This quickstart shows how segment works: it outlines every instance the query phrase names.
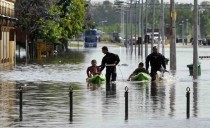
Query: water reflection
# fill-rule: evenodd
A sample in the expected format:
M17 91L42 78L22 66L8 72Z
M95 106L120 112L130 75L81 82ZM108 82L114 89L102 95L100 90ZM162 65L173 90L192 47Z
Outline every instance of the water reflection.
M28 60L28 62L26 62L25 54L24 54L21 56L17 57L17 61L16 61L18 65L20 64L24 65L27 64L38 64L42 65L47 64L76 64L80 63L84 61L85 54L79 50L77 49L72 49L70 50L69 50L64 53L60 54L56 56L50 56L46 58L41 58L43 59L38 61L34 60Z
M163 114L164 112L165 110L166 112L166 90L167 84L163 82L160 84L159 92L157 93L159 93L160 101L160 110L161 112L159 113Z
M1 119L0 122L2 123L0 123L2 127L7 127L11 126L11 124L16 120L14 119L18 116L14 116L18 113L16 113L16 107L15 107L17 103L16 100L17 95L16 94L16 87L15 83L9 83L0 81L0 115Z
M78 50L70 50L66 52L57 56L53 56L45 59L42 59L44 60L40 62L46 64L72 64L72 63L76 64L81 63L83 62L85 57L85 53L82 52Z
M175 100L176 88L175 90L176 85L174 84L172 84L169 91L169 108L170 112L169 110L169 116L173 117L175 112Z
M102 85L95 84L91 83L87 83L87 89L90 89L92 91L98 90Z
M114 83L106 85L106 96L107 98L111 97L115 97L116 95L116 84L115 83L113 84Z
M197 82L193 82L193 116L196 117L197 117L198 111L198 83Z
M163 85L165 84L162 82L151 82L151 92L152 104L153 108L152 109L154 113L159 112L157 113L160 117L160 115L164 115L164 111L166 110L165 101L166 103L166 91L165 89L167 85Z
M155 82L151 82L151 97L153 102L153 106L152 104L153 108L152 106L153 112L154 112L158 110L158 107L157 109L158 105L157 105L159 100L158 99L157 94L158 92L157 87L157 83Z
M112 85L106 85L105 94L105 95L106 96L102 97L102 102L103 100L102 104L103 108L102 106L102 112L103 118L107 120L111 120L113 117L113 116L117 114L118 110L117 110L119 107L119 97L117 97L116 92L116 86L118 85L114 84L110 84Z

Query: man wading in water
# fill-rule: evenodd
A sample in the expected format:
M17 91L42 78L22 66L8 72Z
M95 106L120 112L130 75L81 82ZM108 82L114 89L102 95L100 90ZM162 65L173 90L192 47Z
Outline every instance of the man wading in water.
M116 72L116 66L120 61L119 56L116 54L108 52L108 48L105 46L103 46L102 49L102 51L105 55L102 60L101 65L101 67L100 72L101 70L101 73L106 66L106 87L110 87L110 80L111 78L111 82L115 82L116 80L117 73Z
M152 78L152 81L156 80L156 77L157 71L162 71L160 70L166 71L165 57L160 53L159 54L156 46L154 46L152 50L153 50L153 52L147 56L146 61L146 70L148 70L149 66L149 64L150 62L151 70L150 74ZM163 67L164 69L161 68Z

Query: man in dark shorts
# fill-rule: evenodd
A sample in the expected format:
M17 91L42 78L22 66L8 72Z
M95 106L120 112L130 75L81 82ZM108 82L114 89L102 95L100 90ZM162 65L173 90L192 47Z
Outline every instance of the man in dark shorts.
M116 77L117 75L116 70L116 66L120 61L119 56L117 54L111 53L109 52L107 47L105 46L103 46L102 49L102 51L105 55L102 60L101 64L100 68L101 66L100 72L101 70L101 73L106 66L106 85L110 85L110 78L112 82L116 81Z

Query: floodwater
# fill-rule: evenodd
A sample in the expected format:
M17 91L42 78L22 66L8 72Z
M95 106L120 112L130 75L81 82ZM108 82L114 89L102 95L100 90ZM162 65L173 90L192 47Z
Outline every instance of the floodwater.
M86 69L90 64L91 59L96 59L99 65L103 56L100 46L96 49L75 48L71 48L71 52L67 53L67 56L59 56L40 62L32 62L27 64L21 63L12 69L6 69L0 72L0 127L24 127L28 128L33 127L39 127L43 128L54 127L63 128L67 127L84 128L122 128L126 127L133 128L197 128L208 128L210 124L210 100L208 96L210 91L210 76L210 60L206 59L200 60L201 64L201 75L195 82L190 74L187 65L192 63L193 59L193 51L192 47L184 47L186 48L177 47L177 73L166 73L163 81L154 83L148 82L141 83L137 82L130 82L126 81L131 72L137 67L138 63L146 60L137 55L128 53L124 47L113 47L109 46L109 51L118 54L121 60L120 64L117 68L117 78L116 89L106 91L104 84L100 85L88 85L86 82ZM19 117L19 87L23 86L23 106L22 121ZM70 121L69 102L69 88L73 87L73 121ZM186 118L186 88L190 87L190 117ZM129 111L127 120L125 120L125 99L124 95L126 85L128 88L128 96L129 102L128 109ZM209 48L199 48L199 56L210 56ZM165 56L169 59L169 48L166 48L166 52ZM169 64L167 68L169 71Z

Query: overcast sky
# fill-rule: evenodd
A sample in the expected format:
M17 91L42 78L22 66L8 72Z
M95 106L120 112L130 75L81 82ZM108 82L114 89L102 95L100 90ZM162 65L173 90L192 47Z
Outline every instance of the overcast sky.
M182 3L190 3L194 4L194 0L175 0L175 2ZM103 0L91 0L91 2L101 2L105 0ZM200 2L205 1L209 1L207 0L198 0L198 4L200 4ZM165 2L170 2L170 0L162 0ZM110 2L114 2L116 0L109 0ZM128 1L126 0L121 0L124 1ZM144 2L147 0L143 0ZM159 0L160 2L162 1L160 0Z

